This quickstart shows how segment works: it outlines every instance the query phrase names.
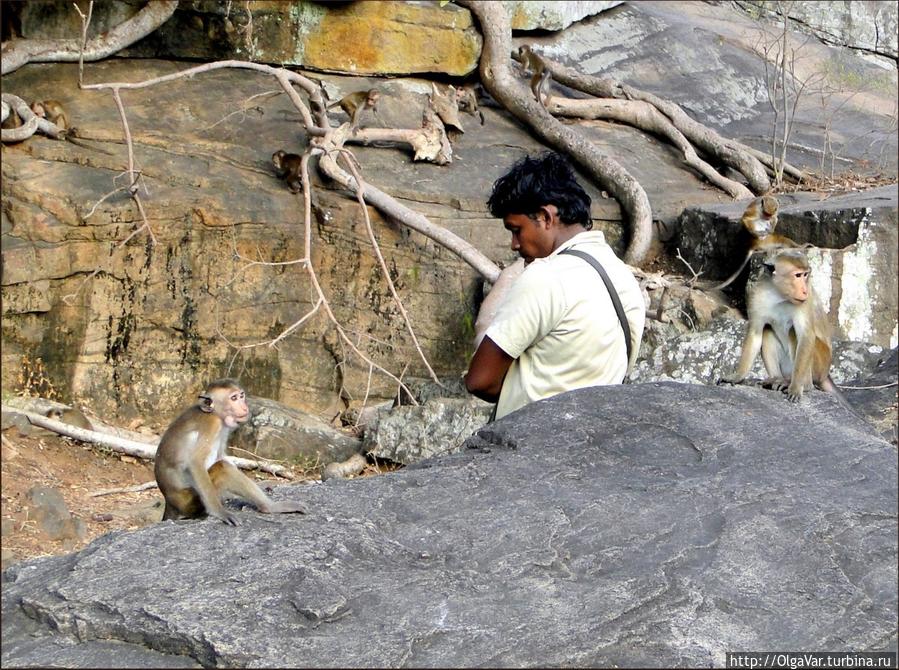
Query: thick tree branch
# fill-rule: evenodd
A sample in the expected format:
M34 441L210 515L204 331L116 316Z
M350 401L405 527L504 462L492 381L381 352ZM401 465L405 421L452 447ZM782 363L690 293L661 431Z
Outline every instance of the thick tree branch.
M513 74L509 64L511 49L511 23L502 3L479 0L460 0L460 4L470 9L479 21L484 39L484 47L480 62L480 71L482 83L496 100L549 144L569 154L607 191L618 200L630 224L630 239L625 256L626 263L638 265L646 258L652 238L651 206L644 189L618 162L601 153L594 145L574 130L563 125L544 109Z
M96 61L114 54L150 34L171 17L178 5L177 0L160 0L149 2L134 16L106 32L85 42L84 60ZM44 40L17 39L6 43L2 55L2 64L0 74L7 74L30 62L78 62L81 54L82 39Z
M610 78L592 76L580 73L544 57L544 61L549 68L555 80L568 87L603 98L621 98L649 103L669 118L674 127L679 131L693 144L709 155L738 171L745 176L755 194L769 191L771 185L763 166L753 156L742 150L741 146L720 136L717 132L692 119L677 104Z
M442 122L433 109L429 105L424 111L421 128L417 129L397 128L361 128L347 136L346 143L359 142L365 144L376 141L383 141L407 143L415 150L414 161L424 160L440 165L444 165L452 162L452 149L448 139Z
M697 171L711 183L727 193L735 199L748 199L753 197L753 193L742 184L722 175L704 160L700 159L693 147L683 134L654 106L642 101L613 99L571 99L551 96L546 102L547 110L554 115L567 116L589 119L602 119L613 120L633 126L637 128L663 136L682 152L685 163Z
M23 99L15 95L7 93L2 93L2 102L4 106L3 121L9 116L5 112L9 110L8 114L16 114L24 123L21 127L10 129L0 129L0 139L4 142L16 142L26 140L39 130L53 139L62 139L63 131L49 120L37 116Z
M369 183L359 185L355 178L343 170L336 161L338 145L325 153L319 161L319 166L324 174L354 193L361 190L365 201L379 210L382 214L427 236L454 253L469 264L487 280L492 283L499 277L500 271L499 267L472 245L450 231L432 223L423 215L405 206L395 199Z

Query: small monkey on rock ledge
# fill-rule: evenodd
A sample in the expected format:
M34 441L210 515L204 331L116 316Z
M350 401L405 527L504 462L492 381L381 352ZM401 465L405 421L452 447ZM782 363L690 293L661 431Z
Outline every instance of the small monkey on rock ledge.
M737 270L725 281L713 287L713 290L720 290L730 285L741 273L750 259L755 253L777 249L794 248L801 246L791 239L774 232L778 223L778 215L779 205L777 199L769 194L752 200L741 217L740 223L751 236L751 241L745 257Z
M36 100L31 104L30 108L33 113L40 118L43 118L57 126L61 132L60 137L78 146L110 155L112 155L109 151L87 144L77 139L78 133L77 128L71 126L69 117L63 105L58 101L51 99L45 100Z
M844 408L854 411L836 387L829 373L832 361L831 331L829 322L809 283L810 269L807 258L801 250L773 251L765 261L765 269L747 285L747 301L749 322L737 370L733 376L722 379L718 383L738 384L745 379L760 350L769 379L763 381L762 386L786 392L790 401L799 402L805 390L814 385L834 395Z
M337 101L328 105L328 109L339 106L341 110L349 116L351 120L351 129L354 130L358 129L362 114L365 110L370 110L372 114L377 116L377 109L380 96L380 92L376 87L365 91L357 91L349 94Z
M289 189L293 194L302 191L302 158L299 154L288 153L282 150L278 150L272 156L272 161L277 177L285 181Z
M160 440L155 460L155 475L158 486L165 499L164 519L190 519L211 515L230 525L237 525L237 518L224 507L220 497L226 490L252 502L261 513L304 513L303 507L294 501L272 502L259 486L226 459L225 452L231 432L250 418L245 392L235 380L222 379L210 383L204 393L199 396L199 402L186 410L170 425Z

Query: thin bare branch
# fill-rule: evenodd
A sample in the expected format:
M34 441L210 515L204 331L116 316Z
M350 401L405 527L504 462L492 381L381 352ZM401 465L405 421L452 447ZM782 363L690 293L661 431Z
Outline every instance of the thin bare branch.
M77 3L73 3L75 9L82 21L82 38L79 50L79 56L78 60L79 66L79 87L83 86L84 54L87 48L87 35L92 15L93 5L93 0L88 3L88 12L86 16L78 6Z
M439 386L443 386L430 364L421 347L408 314L397 292L394 284L374 233L366 204L362 195L364 188L364 183L350 155L349 159L346 153L342 152L345 163L352 173L357 183L363 186L356 193L366 226L367 232L375 254L394 301L402 316L420 358L433 379Z
M97 497L115 494L140 492L143 491L157 488L157 484L155 480L139 484L125 487L106 489L102 489L93 493L91 493L89 497Z

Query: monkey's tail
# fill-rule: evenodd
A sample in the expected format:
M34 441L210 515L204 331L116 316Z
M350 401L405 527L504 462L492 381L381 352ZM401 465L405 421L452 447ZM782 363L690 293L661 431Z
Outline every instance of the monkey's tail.
M820 385L822 390L834 395L841 406L858 418L866 422L866 420L847 400L845 396L835 384L830 375L827 375L822 381Z

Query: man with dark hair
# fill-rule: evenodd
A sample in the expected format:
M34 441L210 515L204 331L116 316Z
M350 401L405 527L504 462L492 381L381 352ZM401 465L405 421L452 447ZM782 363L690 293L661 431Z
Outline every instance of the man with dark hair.
M644 328L645 306L642 292L630 271L606 243L602 231L591 231L590 201L566 159L555 152L536 158L525 157L495 182L487 206L512 235L511 248L522 256L526 267L507 294L473 357L465 379L467 390L478 397L497 404L496 419L530 402L576 388L621 383L634 364ZM626 341L625 328L629 330L630 342Z

